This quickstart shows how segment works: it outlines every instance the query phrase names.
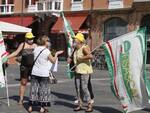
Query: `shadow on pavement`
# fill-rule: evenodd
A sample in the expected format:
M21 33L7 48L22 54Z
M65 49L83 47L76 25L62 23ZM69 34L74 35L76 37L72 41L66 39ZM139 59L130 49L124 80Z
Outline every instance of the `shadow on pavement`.
M150 112L150 109L149 108L146 108L142 110L145 111Z
M40 106L36 105L34 106L32 106L32 112L39 112L40 110ZM23 106L28 113L30 112L28 112L29 104L28 102L24 102L23 105ZM44 111L44 113L45 113L45 112Z
M72 108L76 107L74 105L74 104L64 101L54 101L54 105L58 105L67 107Z
M93 110L99 111L101 113L121 113L123 112L116 109L109 107L105 107L97 106L92 107L95 109Z
M51 93L60 99L66 99L64 100L74 101L75 97L74 99L74 96L62 93L52 91Z
M17 95L13 95L15 96L8 97L11 99L18 102L19 100L19 96ZM25 96L24 97L24 101L28 101L29 99L29 97Z
M53 102L53 106L54 105L58 106L56 105L64 106L70 108L74 108L75 107L74 104L71 103L73 100L74 102L75 97L74 99L74 96L62 93L52 91L51 93L58 98L58 99ZM62 100L57 100L59 99L64 99ZM72 101L70 102L66 102L68 101Z
M28 102L24 102L23 105L23 106L28 113L28 109L29 107Z
M23 105L19 105L19 106L23 106L28 113L29 104L28 101L29 101L29 97L24 96L24 100ZM10 99L11 99L18 102L19 98L19 96L15 96L17 95L10 97ZM34 112L35 111L40 111L40 107L38 106L32 106Z

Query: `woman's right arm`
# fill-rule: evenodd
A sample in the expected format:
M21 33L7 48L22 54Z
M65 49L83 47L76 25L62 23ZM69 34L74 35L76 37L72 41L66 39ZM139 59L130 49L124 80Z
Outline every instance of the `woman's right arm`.
M9 55L8 54L8 59L13 57L17 56L22 49L23 49L23 44L25 43L21 43L17 49L17 50L12 53Z
M54 57L50 54L48 57L48 58L50 61L50 62L54 64L56 61L58 57L58 55L62 54L63 52L64 51L60 51L56 52L56 53Z

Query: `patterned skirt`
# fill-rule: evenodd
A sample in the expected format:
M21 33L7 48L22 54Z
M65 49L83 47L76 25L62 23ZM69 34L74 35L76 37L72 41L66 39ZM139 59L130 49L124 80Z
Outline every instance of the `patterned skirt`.
M49 77L40 77L33 75L31 77L30 95L29 104L31 106L38 105L43 107L48 106L52 105L50 104L51 98L51 93L49 81Z

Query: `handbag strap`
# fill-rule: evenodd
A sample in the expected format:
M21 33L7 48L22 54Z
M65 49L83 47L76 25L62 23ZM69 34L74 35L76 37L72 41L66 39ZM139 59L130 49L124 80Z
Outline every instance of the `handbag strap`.
M35 59L33 63L33 66L40 55L46 48L42 49L44 50L41 50L37 57Z
M20 52L20 55L22 55L22 52L25 46L25 42L24 41L22 48Z

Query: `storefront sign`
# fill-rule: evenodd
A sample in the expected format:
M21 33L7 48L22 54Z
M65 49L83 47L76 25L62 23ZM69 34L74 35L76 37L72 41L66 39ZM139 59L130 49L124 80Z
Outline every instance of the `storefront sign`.
M108 10L109 9L114 9L123 8L123 0L109 0Z
M71 10L74 11L78 11L83 10L83 4L81 3L72 3Z
M29 5L28 8L28 12L35 12L36 10L36 5Z

